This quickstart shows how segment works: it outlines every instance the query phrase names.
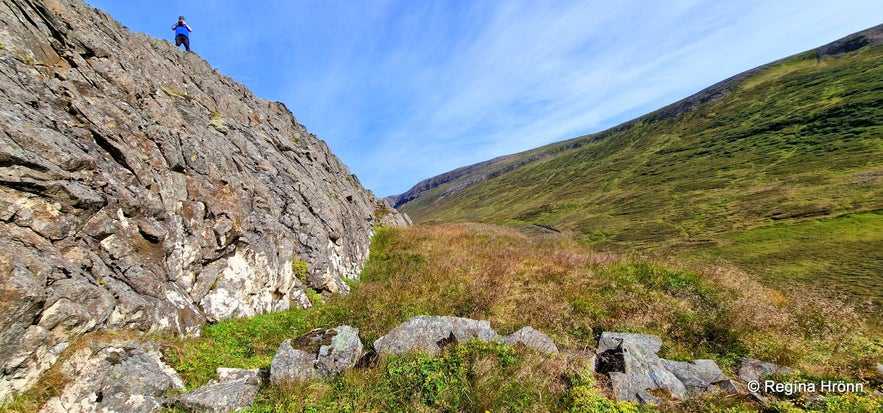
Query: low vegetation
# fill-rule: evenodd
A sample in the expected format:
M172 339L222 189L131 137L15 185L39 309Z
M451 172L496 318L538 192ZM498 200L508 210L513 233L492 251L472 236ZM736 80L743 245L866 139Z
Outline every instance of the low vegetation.
M664 339L663 357L677 359L713 358L731 375L739 357L746 355L800 368L807 379L844 378L872 383L874 363L883 358L883 337L847 304L811 295L791 296L763 286L752 277L732 267L699 266L592 251L564 237L527 235L514 229L482 224L452 224L380 230L373 240L371 258L351 296L335 298L311 308L224 322L209 327L201 340L178 340L166 354L192 388L213 377L215 367L267 367L280 342L314 328L346 324L358 327L366 346L414 315L448 315L490 320L493 328L506 335L527 324L548 333L561 348L577 351L594 347L601 331L624 331L657 334ZM474 343L457 346L436 359L420 355L385 358L328 382L310 382L286 387L268 386L263 390L253 411L640 411L636 405L611 402L603 381L564 353L550 358L530 351L491 344ZM758 407L747 400L718 395L660 408L675 411L708 411L698 406L753 410ZM876 402L873 398L848 396L836 402L853 407ZM798 400L788 406L802 406Z
M541 226L569 233L585 245L619 251L692 255L708 263L724 259L758 275L764 282L787 286L795 281L812 281L801 286L848 292L858 305L872 300L876 312L883 310L883 222L880 218L883 204L883 46L870 46L848 54L819 60L815 51L797 55L771 65L725 87L727 93L675 116L651 114L622 127L517 154L426 192L400 208L419 223L481 222L518 227Z
M561 235L529 235L511 228L480 224L452 224L379 230L373 240L369 262L350 295L323 301L314 293L315 306L208 325L200 338L152 337L164 344L166 361L180 373L189 389L215 378L216 367L267 368L281 342L318 327L327 328L345 324L357 327L366 346L414 315L448 315L490 320L493 329L506 335L527 324L548 333L563 351L553 358L529 350L492 343L462 343L433 358L421 354L381 358L330 381L315 381L286 386L265 385L251 411L257 412L518 411L590 412L689 411L753 411L759 407L747 398L713 395L665 406L643 407L611 400L604 377L590 373L584 361L569 354L594 347L602 331L639 332L659 335L663 340L662 357L681 360L713 358L732 376L738 358L747 355L799 368L802 380L841 379L866 383L869 390L874 389L874 364L883 359L883 336L847 304L807 294L791 295L760 285L753 277L732 267L704 266L593 251ZM879 411L882 399L865 395L843 394L810 403L797 397L768 407L774 412L810 408L820 411ZM58 392L64 380L51 374L30 392L18 398L6 411L27 411ZM86 336L86 342L103 338Z

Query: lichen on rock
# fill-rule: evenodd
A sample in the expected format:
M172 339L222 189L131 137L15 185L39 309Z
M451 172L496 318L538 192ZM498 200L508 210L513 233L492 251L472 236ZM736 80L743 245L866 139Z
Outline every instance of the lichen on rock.
M282 103L259 100L247 88L222 75L196 54L179 52L170 42L132 33L104 13L78 0L0 0L0 41L5 46L0 56L0 175L0 335L0 400L29 387L73 339L95 329L162 330L196 336L205 322L311 305L305 293L308 288L328 294L347 292L346 278L357 278L368 257L369 240L376 224L407 224L407 218L393 210L381 219L374 211L389 208L361 185L324 143L306 130ZM306 284L292 273L292 261L308 263ZM30 64L15 56L29 56Z

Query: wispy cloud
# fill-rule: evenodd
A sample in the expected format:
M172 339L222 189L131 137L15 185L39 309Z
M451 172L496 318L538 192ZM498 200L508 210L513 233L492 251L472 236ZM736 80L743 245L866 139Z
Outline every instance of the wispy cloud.
M382 196L402 192L419 180L468 164L607 128L680 99L725 78L764 63L808 49L876 24L883 0L847 0L824 2L747 0L733 3L709 0L647 1L614 1L558 0L552 2L440 0L292 1L243 2L231 0L184 2L87 0L102 7L137 31L141 24L157 25L158 17L186 13L195 26L194 48L223 72L248 85L261 97L284 101L303 124L329 144L366 186Z

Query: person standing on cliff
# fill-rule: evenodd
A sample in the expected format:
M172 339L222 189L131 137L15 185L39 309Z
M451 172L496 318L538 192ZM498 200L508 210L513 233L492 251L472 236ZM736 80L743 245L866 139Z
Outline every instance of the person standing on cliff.
M190 52L189 33L193 30L186 22L184 16L180 16L177 22L172 28L176 33L175 40L176 46L179 47L183 44L185 47L186 51Z

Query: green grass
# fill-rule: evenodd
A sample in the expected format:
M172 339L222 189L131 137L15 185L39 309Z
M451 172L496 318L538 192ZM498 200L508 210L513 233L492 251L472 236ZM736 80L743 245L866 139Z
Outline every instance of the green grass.
M781 288L786 288L796 280L803 285L812 285L823 288L838 288L843 295L868 304L863 306L868 309L883 308L880 293L883 289L883 279L880 275L878 266L883 259L883 214L875 212L819 221L813 220L792 224L775 224L744 231L723 233L715 236L715 246L693 253L698 257L728 257L733 263L754 273L763 275L764 279ZM862 257L854 261L844 262L844 255Z
M303 383L287 386L268 386L261 393L251 412L473 412L512 412L535 411L593 412L600 406L611 412L623 412L656 411L651 409L640 409L629 403L610 401L598 390L590 373L569 368L562 359L539 357L535 353L498 344L473 341L457 345L434 357L421 354L394 356L380 360L373 367L359 371L350 371L330 381ZM566 381L576 383L567 389Z
M686 253L713 261L721 259L741 265L767 280L806 281L823 289L854 292L859 300L883 301L883 260L879 259L883 221L874 219L883 209L883 45L819 61L814 52L794 56L729 85L730 93L718 100L697 106L678 116L647 116L619 128L521 153L429 191L400 208L419 223L484 222L520 227L538 225L558 229L587 245L617 251L641 251L647 253ZM486 179L451 193L445 192L482 174ZM521 162L525 164L513 170L506 166ZM778 232L784 242L774 241Z
M180 374L189 388L203 384L216 377L215 369L219 367L242 368L250 369L268 367L278 347L284 340L307 332L317 324L316 313L321 311L321 307L315 307L310 310L302 310L263 314L252 318L229 320L206 327L198 340L165 338L170 344L165 354L168 361Z
M873 389L875 363L883 358L883 334L865 323L866 318L846 304L804 292L794 295L763 286L753 277L732 267L691 264L592 250L563 235L527 235L515 229L483 224L455 224L378 230L372 242L369 262L349 296L333 298L312 307L224 321L206 327L200 338L150 337L163 345L164 360L179 372L190 390L214 379L217 367L268 368L276 350L285 339L295 338L315 328L330 328L345 324L359 328L363 342L369 351L374 340L414 315L446 315L488 320L496 331L507 335L528 324L550 335L562 351L551 356L495 343L470 342L447 348L438 358L419 354L377 358L367 366L349 370L337 378L284 385L264 384L250 412L503 412L548 411L552 412L755 411L760 406L746 398L711 395L647 409L611 400L605 377L589 373L586 361L569 353L594 347L602 331L638 332L659 335L663 341L662 357L678 360L712 358L731 376L740 357L747 355L799 368L800 380L832 379L863 382ZM55 367L31 390L0 410L4 413L34 411L68 381ZM875 411L881 399L863 395L839 395L810 406L804 399L779 402L777 409L814 407L818 411ZM71 345L73 350L122 337L92 334Z
M495 330L506 335L527 324L549 334L563 351L594 347L601 331L626 331L660 335L664 343L661 355L671 359L713 358L732 375L738 358L748 355L797 367L810 379L831 378L868 381L873 375L874 363L883 357L883 335L863 324L863 317L846 306L809 294L793 296L759 285L751 276L730 267L699 266L593 251L565 237L529 236L513 229L475 224L381 228L373 239L369 263L348 297L336 297L305 310L298 309L237 320L227 320L208 327L201 338L159 338L167 344L166 359L183 376L189 389L211 380L217 367L267 368L280 343L318 327L328 328L344 324L355 326L368 349L373 341L414 315L449 315L489 320ZM419 354L379 358L367 367L352 370L332 380L263 387L251 412L288 411L335 412L390 411L543 411L566 412L607 411L656 411L610 400L602 377L589 374L584 363L565 352L552 356L493 343L469 342L450 348L437 358ZM746 399L710 396L658 408L667 411L750 411L758 407ZM876 398L847 398L841 401L849 406L874 405Z

